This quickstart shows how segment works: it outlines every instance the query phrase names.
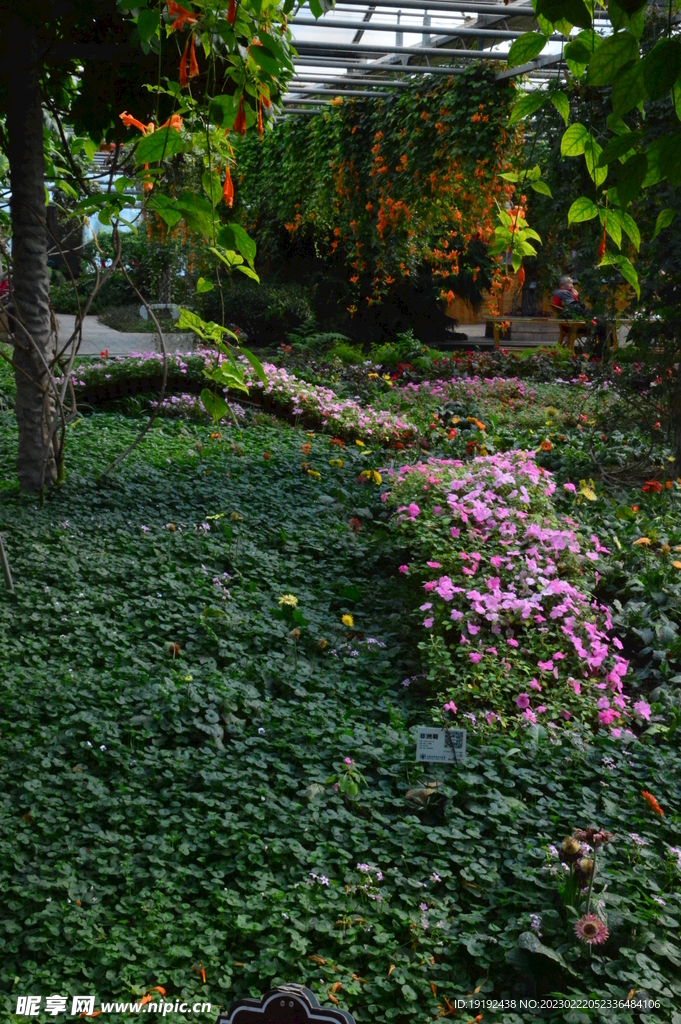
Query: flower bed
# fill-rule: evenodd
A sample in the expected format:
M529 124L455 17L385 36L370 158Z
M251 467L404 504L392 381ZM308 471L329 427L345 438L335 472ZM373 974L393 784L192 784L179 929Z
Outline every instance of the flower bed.
M290 415L299 416L335 433L355 436L383 443L398 439L404 439L417 435L417 430L409 421L388 411L376 409L370 405L362 405L355 399L341 398L330 388L305 382L282 367L264 363L264 370L268 380L266 386L257 380L250 367L246 374L249 385L262 393L266 403Z
M619 638L613 636L610 612L588 595L600 556L609 553L592 534L588 542L577 533L577 524L567 516L557 517L549 497L556 489L549 473L535 464L532 452L514 451L507 454L474 458L472 462L433 459L392 473L393 487L389 499L398 511L394 522L413 550L413 564L400 567L405 576L425 577L421 610L428 639L421 644L431 686L448 696L443 709L444 718L464 717L474 725L505 727L514 722L553 727L574 719L608 729L615 738L631 732L626 726L633 716L622 683L628 667ZM647 719L651 708L642 700L632 706L635 717Z
M295 419L301 418L310 425L333 433L383 443L417 436L416 426L392 412L361 404L355 399L341 398L330 388L306 382L283 368L267 363L263 366L267 379L267 386L261 383L248 363L244 360L245 379L250 389L249 397L281 415ZM80 401L89 404L99 404L129 395L159 392L162 380L163 366L162 356L157 353L141 353L126 357L117 357L80 363L77 372L76 392ZM168 355L168 400L164 401L161 413L175 415L179 410L188 415L201 418L205 416L196 395L208 384L203 372L223 358L212 351L187 354L176 353ZM174 401L170 396L173 391L180 392L182 401Z

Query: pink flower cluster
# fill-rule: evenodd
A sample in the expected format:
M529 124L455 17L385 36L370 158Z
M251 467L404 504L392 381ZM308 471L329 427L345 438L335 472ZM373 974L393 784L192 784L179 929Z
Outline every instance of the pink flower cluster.
M433 459L392 472L392 502L398 506L395 522L421 556L412 560L412 573L418 561L427 577L422 585L429 597L424 627L445 637L453 658L461 658L461 684L450 691L458 706L479 708L482 679L486 680L483 697L499 701L496 711L483 710L483 719L503 721L516 707L524 721L534 723L540 715L552 724L577 717L611 729L613 736L621 735L620 724L630 716L622 680L629 669L607 608L591 598L587 588L598 560L609 553L594 534L587 540L578 534L576 521L564 516L558 519L549 498L552 491L550 474L534 461L534 452L517 451L478 458L470 462ZM639 719L649 719L650 707L640 700L632 709ZM542 694L541 703L532 707L531 691ZM461 631L458 642L453 640L455 628ZM435 567L444 569L436 575L427 571Z
M267 385L263 385L256 377L250 366L244 363L245 375L249 387L257 388L276 405L291 414L308 417L330 431L382 442L416 435L416 429L412 424L388 411L375 409L371 406L363 406L355 399L339 398L332 389L309 383L297 377L284 368L265 363L263 368L267 377Z

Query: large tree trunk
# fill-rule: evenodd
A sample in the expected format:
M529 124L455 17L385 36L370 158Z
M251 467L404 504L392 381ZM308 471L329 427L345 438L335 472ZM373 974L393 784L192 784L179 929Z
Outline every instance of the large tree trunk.
M2 71L8 94L7 130L10 166L13 285L15 347L14 354L17 395L15 408L19 434L17 469L21 488L28 490L38 490L56 480L56 468L51 436L54 408L48 389L49 376L46 367L51 365L54 343L51 339L47 253L43 140L43 120L35 33L18 18L13 18L3 25L5 51L2 55Z

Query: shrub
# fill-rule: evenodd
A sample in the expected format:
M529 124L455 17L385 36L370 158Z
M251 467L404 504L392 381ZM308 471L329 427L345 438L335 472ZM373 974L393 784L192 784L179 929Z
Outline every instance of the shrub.
M275 345L285 340L289 332L313 320L313 307L308 289L301 285L291 283L283 285L254 282L238 274L224 285L222 291L225 323L236 325L246 332L250 344L260 347ZM222 304L219 291L215 289L204 296L198 297L193 301L204 319L222 323Z

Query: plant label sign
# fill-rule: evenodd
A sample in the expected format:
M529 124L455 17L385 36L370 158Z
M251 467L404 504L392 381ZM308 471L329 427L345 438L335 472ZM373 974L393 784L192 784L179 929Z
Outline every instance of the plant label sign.
M245 998L234 1003L228 1012L219 1015L216 1024L312 1024L355 1024L354 1018L349 1012L333 1008L322 1007L311 990L301 985L292 984L279 987L268 992L260 999Z
M421 762L450 763L460 763L465 760L466 750L466 729L456 729L434 728L430 726L424 726L417 729L417 738L416 761Z

